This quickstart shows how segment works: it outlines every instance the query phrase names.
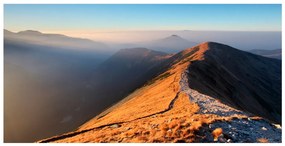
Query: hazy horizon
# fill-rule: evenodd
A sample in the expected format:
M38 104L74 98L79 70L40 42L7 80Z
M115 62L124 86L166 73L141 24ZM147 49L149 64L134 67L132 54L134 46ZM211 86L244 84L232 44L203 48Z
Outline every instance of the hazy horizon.
M156 39L160 39L171 35L185 35L185 32L189 32L202 33L206 34L209 33L282 33L282 31L247 31L237 30L233 31L229 30L128 30L106 31L91 31L93 30L87 31L81 30L59 31L49 31L33 29L13 30L12 30L5 28L3 29L16 33L30 30L34 31L38 31L45 34L61 34L70 37L89 39L93 41L98 41L114 43L131 43L129 42L135 43L145 41L151 41ZM127 35L131 35L135 36L134 40L127 40L130 38L124 38L122 37ZM141 36L142 34L146 36Z
M140 44L162 39L163 39L172 35L177 35L189 41L197 43L197 44L209 41L212 41L227 44L242 50L251 50L258 49L267 50L282 49L281 42L282 42L281 38L282 32L280 31L205 31L183 30L173 30L169 31L167 30L161 31L163 30L141 31L129 31L99 32L90 32L86 33L82 32L80 36L78 33L68 32L47 32L39 30L31 29L30 30L38 31L45 34L61 34L70 37L86 39L91 39L89 40L105 43L109 45L113 45L116 50L121 49L122 46L117 46L117 44L132 44L133 47L141 47ZM27 30L13 31L6 29L7 30L16 33L21 32Z

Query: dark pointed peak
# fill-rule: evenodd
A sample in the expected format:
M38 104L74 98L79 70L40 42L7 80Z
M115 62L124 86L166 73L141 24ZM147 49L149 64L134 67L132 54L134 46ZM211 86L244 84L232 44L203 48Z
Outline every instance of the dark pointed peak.
M183 38L178 35L174 34L172 34L172 35L167 38L181 38L181 39Z
M174 34L172 35L171 35L163 39L164 40L170 41L173 40L177 40L175 41L180 40L187 41L187 40L178 35Z

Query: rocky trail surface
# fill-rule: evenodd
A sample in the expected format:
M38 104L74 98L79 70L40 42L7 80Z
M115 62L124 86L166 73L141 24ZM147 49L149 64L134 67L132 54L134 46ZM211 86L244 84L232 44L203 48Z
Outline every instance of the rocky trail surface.
M200 108L198 113L203 114L213 114L226 117L229 116L235 116L232 120L224 122L222 121L213 122L213 123L202 126L198 133L204 138L195 140L198 142L209 142L213 139L211 131L212 131L218 128L222 128L223 134L216 140L219 142L270 142L272 143L281 142L281 134L282 130L280 125L276 124L269 123L269 122L261 118L257 117L252 117L252 114L241 111L226 105L211 97L200 93L192 89L190 89L188 85L187 72L183 72L180 83L182 91L188 95L191 101L198 104Z

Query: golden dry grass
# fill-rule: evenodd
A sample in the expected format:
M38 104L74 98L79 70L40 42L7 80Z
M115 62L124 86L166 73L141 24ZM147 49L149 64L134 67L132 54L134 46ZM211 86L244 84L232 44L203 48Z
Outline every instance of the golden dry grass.
M178 98L174 105L173 109L162 114L159 114L154 117L149 117L121 124L121 126L117 128L111 128L110 126L99 129L92 130L82 134L68 138L63 139L55 142L136 142L134 143L141 142L192 142L195 140L195 136L194 132L198 130L204 124L208 124L216 120L222 120L224 119L215 115L204 115L196 114L199 109L198 105L194 103L189 102L188 96L184 93L180 93Z

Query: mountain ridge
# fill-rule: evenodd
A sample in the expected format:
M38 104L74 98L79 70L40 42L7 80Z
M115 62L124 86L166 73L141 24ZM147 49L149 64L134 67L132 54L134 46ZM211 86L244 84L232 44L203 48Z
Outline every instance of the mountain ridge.
M227 72L224 76L221 74L221 79L225 85L240 79L246 78L238 73L227 65L221 66L221 62L225 63L225 59L238 58L243 59L247 62L264 62L269 63L264 66L270 66L270 63L275 64L277 69L279 66L278 60L267 58L244 52L222 44L210 42L207 42L180 52L174 55L164 62L165 64L162 68L161 73L149 82L126 97L124 101L113 107L110 111L83 124L80 128L73 132L43 140L38 142L204 142L215 142L213 141L228 142L257 142L262 138L266 138L271 142L277 141L281 140L280 129L268 126L272 123L265 119L270 115L264 114L265 120L246 111L255 111L247 108L245 112L231 106L231 98L227 97L220 93L219 87L211 86L207 86L206 82L219 85L219 83L206 76L208 72L213 75L220 74L220 72ZM233 128L229 128L227 123L231 123L236 128L241 128L247 125L249 129L254 129L257 134L249 135L244 134L243 129L239 129L235 134L231 134ZM208 131L213 131L220 126L222 127L224 136L218 138L212 137ZM195 86L202 80L196 79L197 76L205 82L203 85L207 87L208 93L201 90L200 86ZM247 90L234 84L228 87L236 90L236 94ZM262 131L264 128L259 129L256 125L261 125L272 134L268 135ZM208 70L203 70L208 63L212 63L214 69ZM282 89L272 90L276 93L276 101L278 101L278 93ZM231 56L232 52L238 53L238 56ZM218 94L221 98L212 95L211 92ZM273 78L278 78L278 70L276 77L273 70ZM257 79L264 80L262 76L257 76ZM226 102L220 102L221 99L230 100ZM260 103L261 108L269 108ZM251 86L249 82L243 86ZM254 71L249 74L253 75L257 73ZM235 61L233 66L239 65ZM252 100L258 99L254 95ZM267 86L264 82L261 86ZM258 65L255 69L259 70ZM226 107L222 110L221 106ZM260 91L261 87L256 89ZM236 133L239 137L234 136ZM240 109L244 110L244 106ZM216 104L209 104L214 102ZM249 63L249 66L253 65Z

